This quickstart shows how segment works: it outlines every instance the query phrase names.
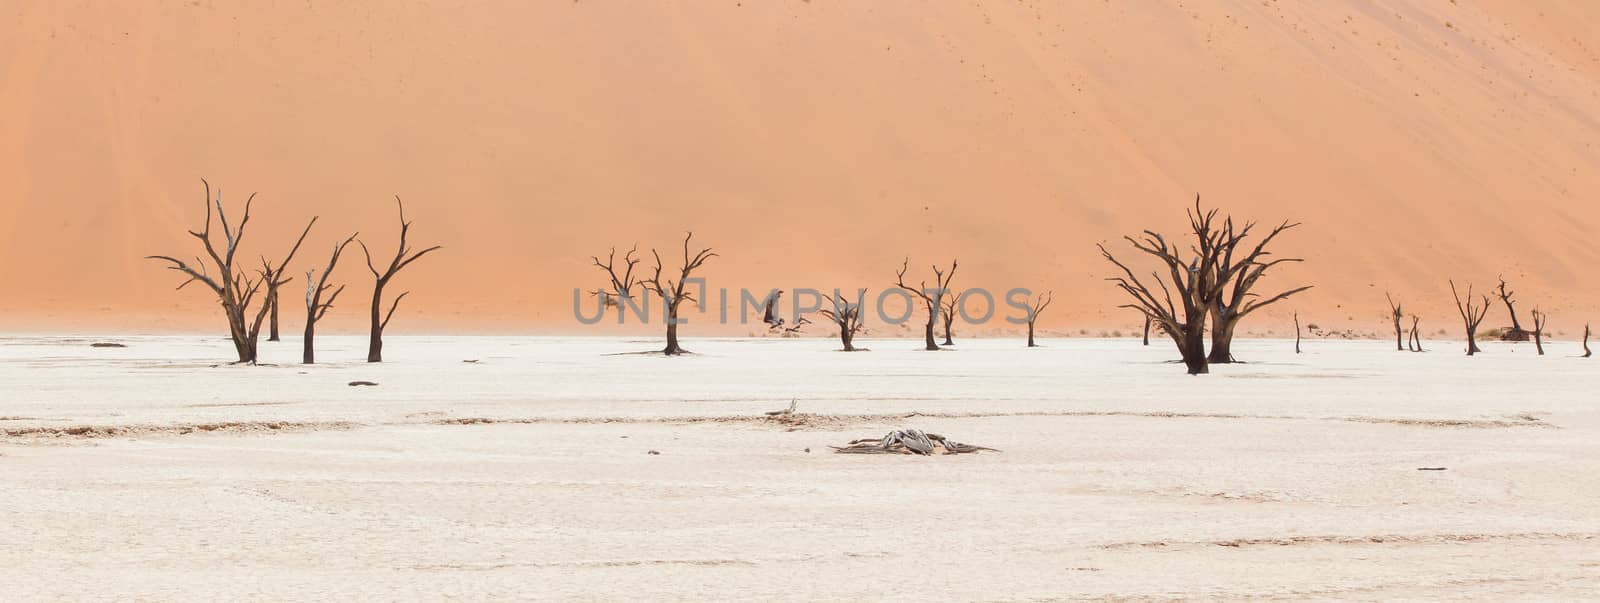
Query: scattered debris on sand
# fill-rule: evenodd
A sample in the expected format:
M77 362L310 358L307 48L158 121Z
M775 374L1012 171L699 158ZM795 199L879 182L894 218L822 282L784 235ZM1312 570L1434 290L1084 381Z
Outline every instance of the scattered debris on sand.
M935 455L973 453L981 451L989 451L1000 452L996 449L960 443L938 434L926 433L916 429L893 430L879 439L860 439L852 441L846 447L830 446L836 453L859 454L902 454Z
M127 348L125 344L114 342L92 342L89 347L96 348Z
M370 381L358 380L349 382L348 385L353 387L358 386L377 386L378 383Z
M1444 471L1448 469L1444 467L1418 467L1417 470L1420 471Z

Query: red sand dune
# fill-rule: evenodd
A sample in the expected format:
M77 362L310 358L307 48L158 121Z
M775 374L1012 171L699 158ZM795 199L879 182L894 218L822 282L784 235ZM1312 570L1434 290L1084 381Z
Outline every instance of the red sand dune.
M297 270L321 260L334 238L358 230L378 249L394 240L393 194L406 198L419 242L446 246L396 279L395 290L412 289L394 330L573 331L571 289L599 284L587 255L632 242L675 248L685 228L722 253L704 271L715 287L885 287L905 254L917 268L961 257L957 286L1054 288L1058 301L1042 322L1049 329L1126 327L1135 322L1109 285L1093 245L1148 226L1176 233L1194 193L1243 217L1305 222L1282 247L1309 262L1282 270L1274 284L1314 283L1318 288L1265 314L1256 329L1281 326L1291 309L1324 326L1382 330L1387 289L1424 317L1424 329L1457 328L1445 278L1488 286L1499 272L1513 280L1525 308L1544 305L1556 330L1574 331L1599 310L1594 234L1600 215L1600 4L1583 0L1299 2L616 2L254 3L177 2L77 3L19 0L0 8L0 323L9 329L217 329L213 302L141 255L198 252L184 233L202 218L202 175L234 202L259 191L248 253L281 254L305 218L321 215ZM337 274L353 286L328 320L338 330L360 325L370 280L356 252ZM288 286L289 324L298 326L299 281Z

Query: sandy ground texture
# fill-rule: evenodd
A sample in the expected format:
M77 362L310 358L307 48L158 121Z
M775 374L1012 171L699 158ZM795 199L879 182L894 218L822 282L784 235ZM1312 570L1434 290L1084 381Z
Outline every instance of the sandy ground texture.
M1220 367L1208 377L1186 377L1167 347L1123 339L1057 339L1027 350L1016 340L963 340L954 351L920 352L914 340L874 340L868 353L840 354L828 339L688 340L696 355L673 359L626 353L658 346L654 339L393 337L383 365L360 364L361 339L327 337L322 366L299 366L297 340L262 344L267 367L228 366L228 343L211 337L122 337L123 348L90 348L97 338L0 337L0 590L9 599L358 599L520 598L612 600L810 600L1118 598L1580 599L1600 593L1600 415L1600 366L1565 343L1538 358L1530 345L1491 344L1475 359L1460 355L1454 342L1434 341L1426 354L1397 353L1385 342L1313 341L1297 356L1285 341L1249 341L1237 347L1249 364ZM836 455L826 447L900 427L935 431L1002 452L938 457ZM801 416L780 420L765 416L793 399Z

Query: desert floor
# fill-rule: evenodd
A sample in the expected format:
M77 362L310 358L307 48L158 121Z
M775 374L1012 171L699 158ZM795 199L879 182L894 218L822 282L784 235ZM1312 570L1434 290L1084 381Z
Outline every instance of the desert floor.
M1058 339L1027 350L1016 340L958 340L957 351L921 352L912 340L870 340L871 353L844 354L827 339L686 340L697 355L678 358L625 354L658 346L657 339L390 337L382 365L363 364L364 339L323 338L321 366L300 366L298 340L262 344L267 367L229 366L227 342L201 336L86 338L0 337L0 590L8 598L370 598L783 599L1326 598L1584 598L1600 592L1600 359L1576 359L1577 345L1563 342L1539 358L1531 345L1489 344L1481 357L1463 357L1457 342L1433 341L1427 354L1397 353L1384 341L1309 341L1300 356L1284 341L1249 341L1237 347L1249 364L1217 367L1209 377L1187 377L1162 341L1146 349L1131 339ZM839 455L827 446L912 426L1003 452L937 457ZM786 421L765 416L794 399L802 415ZM119 341L126 348L91 348L93 341Z

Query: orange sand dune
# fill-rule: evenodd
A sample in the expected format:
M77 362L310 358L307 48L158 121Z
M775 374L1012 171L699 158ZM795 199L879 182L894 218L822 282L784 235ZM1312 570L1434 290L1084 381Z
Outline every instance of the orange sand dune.
M1297 2L714 2L156 3L76 3L18 0L0 11L0 328L168 330L219 327L212 301L141 255L197 252L183 232L201 220L202 175L234 202L260 191L247 253L281 254L309 215L322 216L297 271L321 261L333 239L357 230L378 249L393 244L392 194L407 199L418 243L446 246L398 277L395 288L414 290L394 323L399 330L575 331L571 289L598 284L587 256L614 244L674 247L685 228L722 253L704 271L714 287L884 287L905 254L918 266L961 257L957 286L1054 288L1059 300L1042 322L1053 330L1124 327L1134 322L1109 285L1093 244L1148 226L1175 232L1194 193L1244 216L1306 223L1282 247L1309 262L1283 270L1277 284L1315 283L1318 288L1258 319L1259 330L1281 324L1291 310L1329 327L1383 328L1385 290L1396 292L1430 329L1456 326L1445 278L1489 285L1498 272L1513 278L1525 308L1540 303L1569 334L1600 309L1594 234L1600 216L1600 5L1583 0ZM335 330L359 328L370 280L356 252L337 274L353 286L328 319Z

